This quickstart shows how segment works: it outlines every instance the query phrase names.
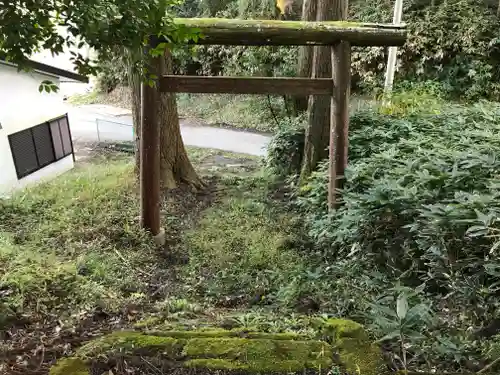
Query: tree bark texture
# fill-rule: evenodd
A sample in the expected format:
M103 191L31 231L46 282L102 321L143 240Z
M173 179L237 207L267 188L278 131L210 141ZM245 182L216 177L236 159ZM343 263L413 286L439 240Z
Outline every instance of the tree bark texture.
M311 77L314 48L307 46L301 46L299 49L298 55L297 76L307 78ZM317 7L316 0L303 0L302 21L315 21L316 17ZM306 96L294 97L294 109L296 114L307 110L308 102L308 97Z
M306 129L304 153L303 163L301 173L301 181L307 179L320 161L328 157L328 149L330 133L330 110L331 98L316 96L310 96L308 104L308 124ZM316 46L314 49L312 71L312 78L323 78L332 77L331 62L331 51L330 47ZM318 0L317 13L316 21L332 20L336 15L335 8L335 3L342 0Z
M196 189L201 189L204 185L202 181L197 174L189 159L181 136L178 112L177 108L176 97L174 93L161 93L159 113L161 145L161 177L163 188L170 189L176 188L180 184L186 184ZM162 60L161 75L173 74L172 58L170 52L166 51L164 59Z

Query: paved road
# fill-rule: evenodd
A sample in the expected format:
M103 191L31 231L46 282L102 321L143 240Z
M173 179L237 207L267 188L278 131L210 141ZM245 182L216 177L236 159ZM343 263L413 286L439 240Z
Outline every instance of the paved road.
M68 105L67 109L73 138L76 141L104 142L123 141L133 141L132 118L130 112L124 109L105 105L92 105L72 106ZM259 156L263 156L270 140L269 136L227 129L207 127L194 124L185 120L181 120L181 132L184 143L189 146L193 146L216 149Z

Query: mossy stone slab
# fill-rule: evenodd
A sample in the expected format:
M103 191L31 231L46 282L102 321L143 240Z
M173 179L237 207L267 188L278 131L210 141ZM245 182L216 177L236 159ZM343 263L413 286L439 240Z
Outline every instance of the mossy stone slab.
M226 374L230 375L253 374L322 374L334 369L343 369L347 374L382 375L388 372L380 348L370 340L363 326L353 321L342 319L325 319L317 327L317 339L312 339L295 333L286 332L282 333L250 332L240 329L227 330L218 328L202 328L195 330L118 331L89 342L77 350L74 357L61 360L51 369L50 375L88 375L93 364L105 362L117 358L154 358L174 371L177 375L210 374Z
M324 322L323 329L323 335L332 339L338 351L340 361L348 374L373 375L383 375L389 372L384 360L380 347L370 341L368 335L361 324L350 320L342 319L329 319Z
M308 369L316 373L327 372L333 365L334 351L332 346L325 342L313 340L289 340L282 334L259 334L255 332L247 337L234 337L234 332L219 330L211 331L180 331L162 332L162 336L132 331L125 331L112 333L90 342L80 348L74 357L62 360L51 369L50 375L81 375L89 373L90 364L97 359L107 359L116 356L150 356L164 359L172 363L173 367L200 368L230 372L235 370L258 374L269 373L277 374L302 373Z

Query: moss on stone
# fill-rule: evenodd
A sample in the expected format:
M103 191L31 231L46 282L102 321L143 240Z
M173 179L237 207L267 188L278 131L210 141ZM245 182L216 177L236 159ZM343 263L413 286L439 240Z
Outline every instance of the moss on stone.
M246 370L248 366L238 362L225 359L212 358L208 359L202 359L195 359L187 360L184 364L185 367L194 368L203 368L215 370Z
M154 330L146 331L146 333L151 335L172 337L181 339L200 338L206 337L207 338L239 337L255 339L287 340L302 340L306 339L305 337L295 333L275 333L255 332L246 330L246 329L237 328L232 330L216 329L212 329L191 331L187 330L182 331L178 330L172 330L162 331Z
M102 337L96 340L90 342L80 348L77 352L77 356L84 359L96 357L104 354L111 355L117 352L132 353L138 350L144 351L159 352L163 355L173 359L177 358L178 355L182 349L182 344L177 339L170 337L154 336L132 331L120 331Z
M49 375L89 375L89 368L85 362L79 358L65 358L58 361L56 365L53 366L50 370Z
M289 332L291 333L272 333L252 332L248 332L246 333L244 332L239 334L249 338L256 339L261 339L284 340L303 340L307 339L305 337L295 333Z
M282 360L274 362L262 360L258 361L252 361L248 362L248 366L247 371L255 372L260 374L263 373L286 373L286 374L302 372L307 369L306 364L298 360L288 359L290 360Z
M81 375L77 371L83 370L87 371L83 361L103 357L111 357L116 354L125 355L160 355L168 360L179 361L180 366L191 367L205 367L210 369L231 370L239 369L257 373L264 372L275 372L279 373L298 372L308 369L319 370L329 368L333 362L333 348L328 344L321 341L309 341L299 340L301 336L294 334L276 334L233 330L214 329L203 331L172 331L162 332L155 335L134 331L121 331L107 335L88 343L77 350L75 357L61 362L52 370L58 372L53 374Z
M152 316L139 321L134 324L134 328L139 329L157 326L158 325L162 323L163 323L163 321L160 317Z
M248 332L241 329L230 330L217 329L190 331L172 330L155 334L132 331L116 332L88 343L77 350L75 357L60 361L51 369L51 375L87 375L88 371L85 361L102 357L106 358L117 354L136 356L140 355L149 356L158 355L168 361L177 361L177 366L189 368L203 368L228 371L241 370L251 373L295 373L311 370L320 373L336 365L342 365L350 374L377 375L383 374L385 367L380 348L370 342L366 333L361 325L352 321L340 319L330 319L323 323L324 337L329 335L332 345L323 341L307 340L299 335L291 333L274 334L259 332ZM334 363L334 348L338 353L339 363Z
M301 341L258 339L236 338L199 338L189 340L184 348L183 354L187 357L217 358L237 361L239 366L246 364L249 370L260 372L261 371L291 372L307 369L313 364L316 367L328 368L332 363L332 348L328 344L318 341Z
M217 359L195 359L186 361L184 366L194 368L206 368L214 370L225 371L237 370L252 373L285 373L289 374L304 371L305 369L299 361L291 360L281 361L278 363L274 362L256 361L245 362L239 361L215 358Z
M362 325L358 323L351 320L343 319L333 318L325 321L323 328L323 333L331 338L335 341L345 338L356 338L362 340L368 340L368 336Z
M322 326L322 334L333 342L338 351L340 360L349 374L372 375L381 375L387 373L387 368L384 361L381 350L377 345L370 342L368 335L362 325L351 320L334 318L326 320Z
M379 346L365 341L361 342L357 339L348 338L343 340L339 347L340 351L339 356L348 373L366 375L380 375L387 374L388 370L382 355L382 352Z

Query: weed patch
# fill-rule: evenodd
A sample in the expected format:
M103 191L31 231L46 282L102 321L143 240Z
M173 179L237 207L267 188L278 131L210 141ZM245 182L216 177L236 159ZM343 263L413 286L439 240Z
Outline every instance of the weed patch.
M67 176L16 194L11 199L0 201L3 221L0 225L2 243L0 255L2 267L1 288L3 292L2 305L9 311L28 316L56 313L68 316L76 312L91 309L99 303L107 309L117 309L116 300L136 292L140 293L146 288L139 275L133 271L148 266L147 258L152 255L153 247L146 234L138 231L137 200L134 191L135 185L131 163L121 160L75 172ZM129 267L131 272L122 272Z
M185 234L185 238L190 257L187 275L196 275L189 280L197 294L213 299L216 303L230 306L253 301L257 303L266 303L270 293L284 283L288 272L293 272L295 267L300 263L295 254L284 246L286 242L289 223L287 216L269 210L265 203L242 199L232 198L219 207L212 209L203 216L197 228Z
M215 126L230 127L263 132L273 132L278 129L282 125L278 119L283 119L287 117L286 109L281 98L273 97L268 101L265 96L241 95L236 96L226 94L218 95L196 94L180 94L178 97L178 103L180 114L185 117L192 117L202 119ZM277 116L277 120L273 117Z
M97 91L91 91L91 92L80 94L75 94L71 96L68 98L68 102L74 105L79 105L98 104L105 100L105 94Z
M470 333L495 322L499 304L497 291L498 207L498 178L500 167L496 155L500 151L498 106L490 103L479 103L471 107L442 106L437 114L431 114L409 104L407 116L397 111L392 115L385 115L377 110L360 111L351 117L349 166L346 172L346 183L342 193L343 205L332 214L326 213L328 166L326 162L319 166L307 183L295 190L295 205L304 215L309 237L314 245L313 253L325 261L318 271L318 281L330 277L329 295L337 299L336 310L341 314L356 316L372 325L373 331L393 353L393 365L395 369L417 368L428 371L432 368L453 371L476 371L484 366L482 358L495 341L492 334L483 336L481 343ZM286 158L271 154L270 158L272 170L287 172ZM288 142L294 143L294 137L282 135L274 143L273 152Z

